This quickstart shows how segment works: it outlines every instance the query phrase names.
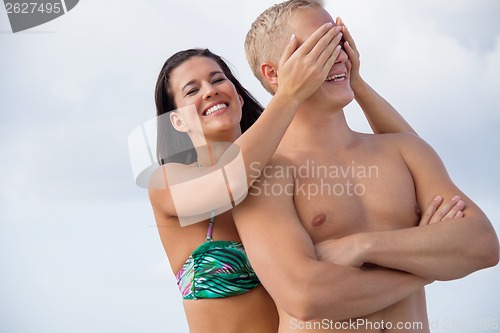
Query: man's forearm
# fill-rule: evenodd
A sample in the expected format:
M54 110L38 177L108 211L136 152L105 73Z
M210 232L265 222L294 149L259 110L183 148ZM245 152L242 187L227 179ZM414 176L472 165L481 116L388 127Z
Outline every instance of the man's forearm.
M362 261L376 264L382 266L405 271L423 277L436 280L448 280L460 278L480 269L496 265L498 261L498 240L493 230L487 225L471 218L462 219L434 224L426 226L399 230L360 234L357 243L363 247Z
M301 269L302 274L300 286L297 295L304 295L300 302L305 306L300 314L289 313L304 320L321 319L343 320L367 315L379 311L408 297L433 281L404 272L383 268L376 268L364 270L358 268L315 261L308 269Z

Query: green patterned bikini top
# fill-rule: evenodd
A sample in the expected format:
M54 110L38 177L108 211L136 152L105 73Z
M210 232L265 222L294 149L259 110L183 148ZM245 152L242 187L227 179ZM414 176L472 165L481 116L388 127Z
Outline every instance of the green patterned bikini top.
M246 293L260 284L258 279L250 264L242 243L231 241L214 241L212 237L215 215L215 211L212 211L210 219L205 243L196 248L176 275L178 285L184 299L188 300L197 299L205 299L222 298Z

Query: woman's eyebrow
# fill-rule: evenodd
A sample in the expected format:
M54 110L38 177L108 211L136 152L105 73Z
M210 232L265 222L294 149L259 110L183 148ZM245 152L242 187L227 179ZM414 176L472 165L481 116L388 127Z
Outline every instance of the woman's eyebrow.
M210 77L213 77L214 75L221 74L225 74L221 71L212 71L214 72L210 72Z

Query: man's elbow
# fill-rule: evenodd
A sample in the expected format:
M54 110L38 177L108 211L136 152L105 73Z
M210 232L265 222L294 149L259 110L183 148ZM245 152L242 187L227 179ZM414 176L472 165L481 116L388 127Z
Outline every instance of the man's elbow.
M486 268L496 266L499 262L500 253L498 239L496 235L492 235L491 239L490 240L485 247L481 262L482 262L484 266L483 268Z
M318 301L317 297L314 297L311 291L304 290L302 291L298 291L293 298L285 301L287 302L286 306L283 306L283 310L292 317L297 319L301 321L308 321L321 318L322 314L318 305Z
M475 255L475 259L480 269L496 266L499 262L499 256L500 254L498 237L492 227L489 231L484 232L476 247Z
M306 321L321 318L323 314L319 311L321 308L322 299L318 297L318 287L311 270L305 269L303 270L295 270L287 279L290 284L288 287L280 286L280 295L276 299L277 303L282 310L292 317L301 321Z
M311 279L307 282L302 280L301 283L293 284L296 286L293 292L288 292L285 297L282 298L281 307L287 314L301 321L320 320L326 318L334 320L344 318L344 316L340 313L336 313L336 309L340 310L344 303L348 303L347 299L340 300L343 297L337 297L343 293L339 290L338 292L332 292L328 295L320 291L322 288L318 286L317 281Z

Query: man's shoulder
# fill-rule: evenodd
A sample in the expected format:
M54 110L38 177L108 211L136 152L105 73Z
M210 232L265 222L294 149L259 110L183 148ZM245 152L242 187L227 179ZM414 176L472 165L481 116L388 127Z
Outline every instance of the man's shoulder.
M416 145L425 144L425 141L416 134L407 132L401 133L395 133L373 134L360 134L360 138L364 141L374 144L379 145L398 148L403 148L409 146Z
M284 151L276 151L271 158L268 164L267 163L267 167L281 167L279 166L285 167L289 166L294 165L295 161L299 156L300 158L300 154L296 152Z

